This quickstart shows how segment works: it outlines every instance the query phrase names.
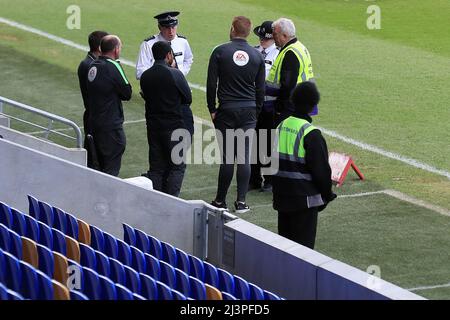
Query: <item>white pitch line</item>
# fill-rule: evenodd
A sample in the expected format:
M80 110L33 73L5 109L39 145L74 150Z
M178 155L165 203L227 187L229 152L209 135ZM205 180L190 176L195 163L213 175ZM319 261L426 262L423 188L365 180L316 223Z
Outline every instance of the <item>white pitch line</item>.
M385 157L393 159L428 172L436 174L450 179L450 172L436 168L432 166L414 159L403 156L353 139L342 135L334 131L322 128L318 128L325 134L345 142L356 146L364 150L379 154ZM65 45L84 51L88 51L89 47L81 45L69 40L59 37L43 31L17 22L6 18L0 17L0 22L19 29L36 34ZM198 84L190 83L188 84L193 88L201 91L206 92L206 88ZM121 59L122 63L131 67L135 67L135 63L129 60ZM210 121L203 120L205 125L211 125Z
M448 284L437 285L429 286L425 286L413 288L407 289L405 290L411 291L415 291L428 290L442 288L450 287L450 283L446 283Z

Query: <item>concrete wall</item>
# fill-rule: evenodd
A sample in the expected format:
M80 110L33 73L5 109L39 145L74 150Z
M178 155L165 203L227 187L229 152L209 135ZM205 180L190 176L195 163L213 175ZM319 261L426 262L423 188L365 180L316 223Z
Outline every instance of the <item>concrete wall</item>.
M16 143L45 153L51 155L76 163L81 165L86 166L87 162L87 152L85 149L71 148L67 148L51 142L40 139L30 135L28 135L1 125L0 122L0 135L5 139Z
M169 196L157 191L150 191L125 181L55 157L0 139L0 200L24 212L28 212L28 204L26 195L30 194L41 200L70 212L89 223L98 226L120 238L123 238L122 223L127 223L174 245L190 253L204 252L201 247L205 240L204 235L195 232L204 232L204 228L199 228L195 223L205 226L204 201L187 201Z

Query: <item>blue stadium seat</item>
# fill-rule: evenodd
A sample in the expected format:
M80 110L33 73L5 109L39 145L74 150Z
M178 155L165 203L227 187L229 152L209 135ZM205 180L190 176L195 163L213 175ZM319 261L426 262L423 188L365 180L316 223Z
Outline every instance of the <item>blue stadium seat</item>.
M123 223L124 235L124 241L131 246L136 246L136 237L134 228L133 228L127 224Z
M264 300L264 293L262 289L256 285L249 282L250 298L250 300Z
M175 268L176 266L177 268L177 256L175 248L170 244L163 241L161 241L162 256L162 260L168 263Z
M235 275L234 277L235 289L235 297L242 300L249 300L250 298L250 291L248 282L244 279L240 277Z
M30 195L28 195L27 198L28 198L29 206L29 214L37 220L39 220L40 212L39 201L34 197Z
M90 300L100 300L101 298L101 290L100 285L99 274L95 271L91 269L86 267L82 267L83 271L84 280L82 293L87 296Z
M144 255L145 257L147 269L146 267L146 274L150 276L154 279L156 280L160 280L161 276L161 272L160 261L156 258L153 256L146 253Z
M38 298L40 300L53 300L54 298L53 286L52 279L41 271L37 270L35 270L37 278Z
M53 251L59 252L60 253L65 256L67 255L67 248L65 236L62 232L56 229L52 228L51 231L52 231L53 239Z
M219 287L219 281L217 268L211 264L205 261L203 263L205 269L205 273L204 282L209 284L217 288Z
M16 232L21 236L26 236L27 234L26 222L25 221L24 214L17 210L13 208L11 208L12 220L12 227L11 229Z
M77 220L74 216L68 213L66 213L67 223L67 227L66 234L71 237L75 239L78 239L79 233L78 221Z
M68 266L71 270L68 270L68 275L67 284L71 286L72 289L75 289L83 292L84 278L83 266L78 263L74 260L68 259Z
M172 289L167 285L159 281L156 281L157 288L158 292L158 300L173 300Z
M100 287L101 293L101 300L117 300L117 293L116 286L113 281L103 276L100 275L98 276L99 280Z
M48 277L53 278L54 272L54 263L53 252L51 251L46 247L42 245L37 243L36 246L37 251L38 255L39 265L39 270L41 271L48 276Z
M9 252L11 244L11 241L10 232L6 225L2 224L0 224L0 248L4 250L5 251Z
M160 261L161 272L161 276L160 280L171 288L176 288L176 277L175 270L171 265L164 261Z
M109 258L110 264L110 275L109 277L113 282L121 284L125 286L126 286L125 276L125 272L123 264L119 261L115 259L111 258Z
M117 293L117 300L134 300L133 294L129 289L122 285L118 283L115 284L115 285Z
M7 290L8 290L0 281L0 301L7 301L8 299L8 294Z
M112 235L106 232L103 233L104 239L104 250L98 250L104 252L107 256L112 258L114 259L118 259L118 248L117 239Z
M139 274L136 271L130 267L126 265L124 265L125 277L126 287L132 291L134 293L140 293L141 291L141 286Z
M190 285L191 291L190 297L196 300L206 300L206 289L204 283L202 282L198 279L191 276L189 276Z
M190 286L189 275L187 274L183 271L177 268L175 268L176 280L176 287L175 289L183 294L183 295L188 296L190 295Z
M281 300L281 298L277 295L273 293L266 290L263 291L264 295L264 300Z
M12 290L8 289L7 291L8 295L8 300L12 301L15 300L25 300L23 296L20 294Z
M97 268L96 254L94 250L89 246L86 245L82 243L79 243L80 253L80 263L81 265L98 271ZM100 272L99 272L99 273L103 274Z
M38 221L39 231L40 236L39 237L39 243L45 246L51 250L53 250L53 235L50 227L40 221Z
M226 292L221 292L222 294L222 299L225 300L239 300L236 297Z
M82 300L89 300L89 299L86 295L79 291L75 290L71 290L70 293L70 299L75 301Z
M27 237L37 242L39 241L39 227L38 222L36 219L29 215L24 215L24 217L26 225L26 237Z
M133 293L133 296L134 300L147 300L146 298L136 293Z
M149 235L148 237L150 241L150 251L149 253L158 259L161 260L163 259L162 248L161 242L156 238L152 236Z
M231 294L234 294L235 290L235 286L234 279L233 275L231 274L227 271L220 268L217 268L219 281L219 285L218 290L227 292Z
M65 234L67 234L67 219L66 214L63 210L56 207L53 207L54 217L54 228L59 230Z
M118 239L117 240L118 256L118 260L122 262L122 263L126 265L131 266L131 250L129 245L122 240Z
M177 268L178 268L183 271L189 275L190 273L190 265L189 256L183 250L176 248L177 264Z
M143 252L137 248L133 246L130 247L131 253L131 258L132 262L131 265L135 270L141 273L145 273L146 271L146 263L145 256Z
M5 282L5 279L4 279L6 275L5 274L5 260L3 253L3 251L0 247L0 284Z
M178 291L174 289L171 290L172 294L172 299L175 300L187 300L186 295L185 295Z
M111 272L111 268L109 258L103 253L99 251L95 251L96 259L96 271L100 274L104 276L109 278Z
M34 217L38 220L46 224L47 225L52 228L53 226L54 220L54 216L53 207L48 204L48 203L41 201L39 201L39 208L40 212L38 217Z
M11 208L7 205L2 202L0 202L0 224L2 224L9 228L13 227L12 226L12 219Z
M28 299L35 300L39 299L39 290L37 274L35 268L29 264L23 261L19 261L20 267L20 271L22 275L21 287L19 292L23 297Z
M141 273L139 274L141 285L141 289L140 294L144 297L149 300L157 300L157 288L155 279L145 274Z
M23 255L22 252L23 248L22 247L22 240L20 236L15 231L11 230L9 230L9 237L10 239L9 250L8 252L14 255L17 259L21 260Z
M201 261L198 257L191 255L189 255L190 269L190 275L202 281L204 281L205 273L204 265L202 259Z
M91 247L95 250L97 250L101 252L104 252L105 242L104 235L103 231L96 227L92 225L90 225L91 237Z
M150 253L150 240L148 236L143 232L141 230L135 229L136 242L135 245L136 247L145 253Z

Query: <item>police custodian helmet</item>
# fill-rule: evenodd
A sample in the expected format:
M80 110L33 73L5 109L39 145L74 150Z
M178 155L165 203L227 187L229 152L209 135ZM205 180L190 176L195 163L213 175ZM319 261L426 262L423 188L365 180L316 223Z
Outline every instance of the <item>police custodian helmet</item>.
M164 27L168 27L177 26L178 24L178 19L175 17L177 16L181 13L180 12L175 11L171 11L167 12L161 13L153 17L158 20L158 24Z
M271 39L273 38L272 31L272 21L264 21L261 25L254 28L254 33L261 39Z

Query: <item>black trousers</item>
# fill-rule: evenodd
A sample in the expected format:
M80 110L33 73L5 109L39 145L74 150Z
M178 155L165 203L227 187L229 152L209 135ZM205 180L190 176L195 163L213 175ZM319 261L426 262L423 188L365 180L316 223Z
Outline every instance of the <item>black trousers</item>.
M193 114L190 105L182 105L182 108L183 120L185 124L186 129L188 130L191 136L192 137L194 133L194 125Z
M284 212L278 211L278 233L282 236L303 245L312 249L314 248L316 235L318 215L318 210L316 206L315 208L307 208L294 211Z
M93 131L93 137L99 165L100 171L114 176L118 176L121 166L121 160L125 150L126 146L126 137L123 128L116 129L107 131Z
M214 122L215 128L221 132L223 140L218 139L219 146L221 151L222 162L220 166L218 181L218 188L216 197L216 201L222 202L226 201L226 196L233 177L234 169L234 160L237 159L237 201L245 202L246 195L250 178L251 169L250 162L250 153L252 144L253 134L250 139L245 139L245 144L243 147L239 145L237 139L234 138L234 141L229 141L229 137L227 137L227 130L234 131L232 130L241 129L245 132L256 127L256 108L239 108L227 109L221 110L219 107ZM234 150L229 150L226 145L232 145Z
M152 181L154 189L178 197L180 193L185 172L186 166L185 162L178 164L174 163L171 156L173 148L181 142L179 141L171 141L172 130L168 131L164 131L155 129L150 129L147 125L147 136L149 147L149 162L150 168L148 172L148 176ZM183 153L178 156L184 157Z
M261 186L263 179L261 173L261 168L270 165L262 165L260 155L260 151L259 147L261 142L259 141L264 138L264 137L261 133L260 129L266 130L267 134L265 135L265 143L267 147L266 149L267 151L265 155L270 157L271 153L272 146L271 135L271 131L274 127L272 126L274 125L273 112L268 112L262 111L259 116L257 121L256 128L256 134L257 140L253 142L252 152L255 152L254 159L256 156L256 163L252 163L251 167L251 171L250 184L257 186ZM264 178L264 182L271 185L271 176L267 174Z

